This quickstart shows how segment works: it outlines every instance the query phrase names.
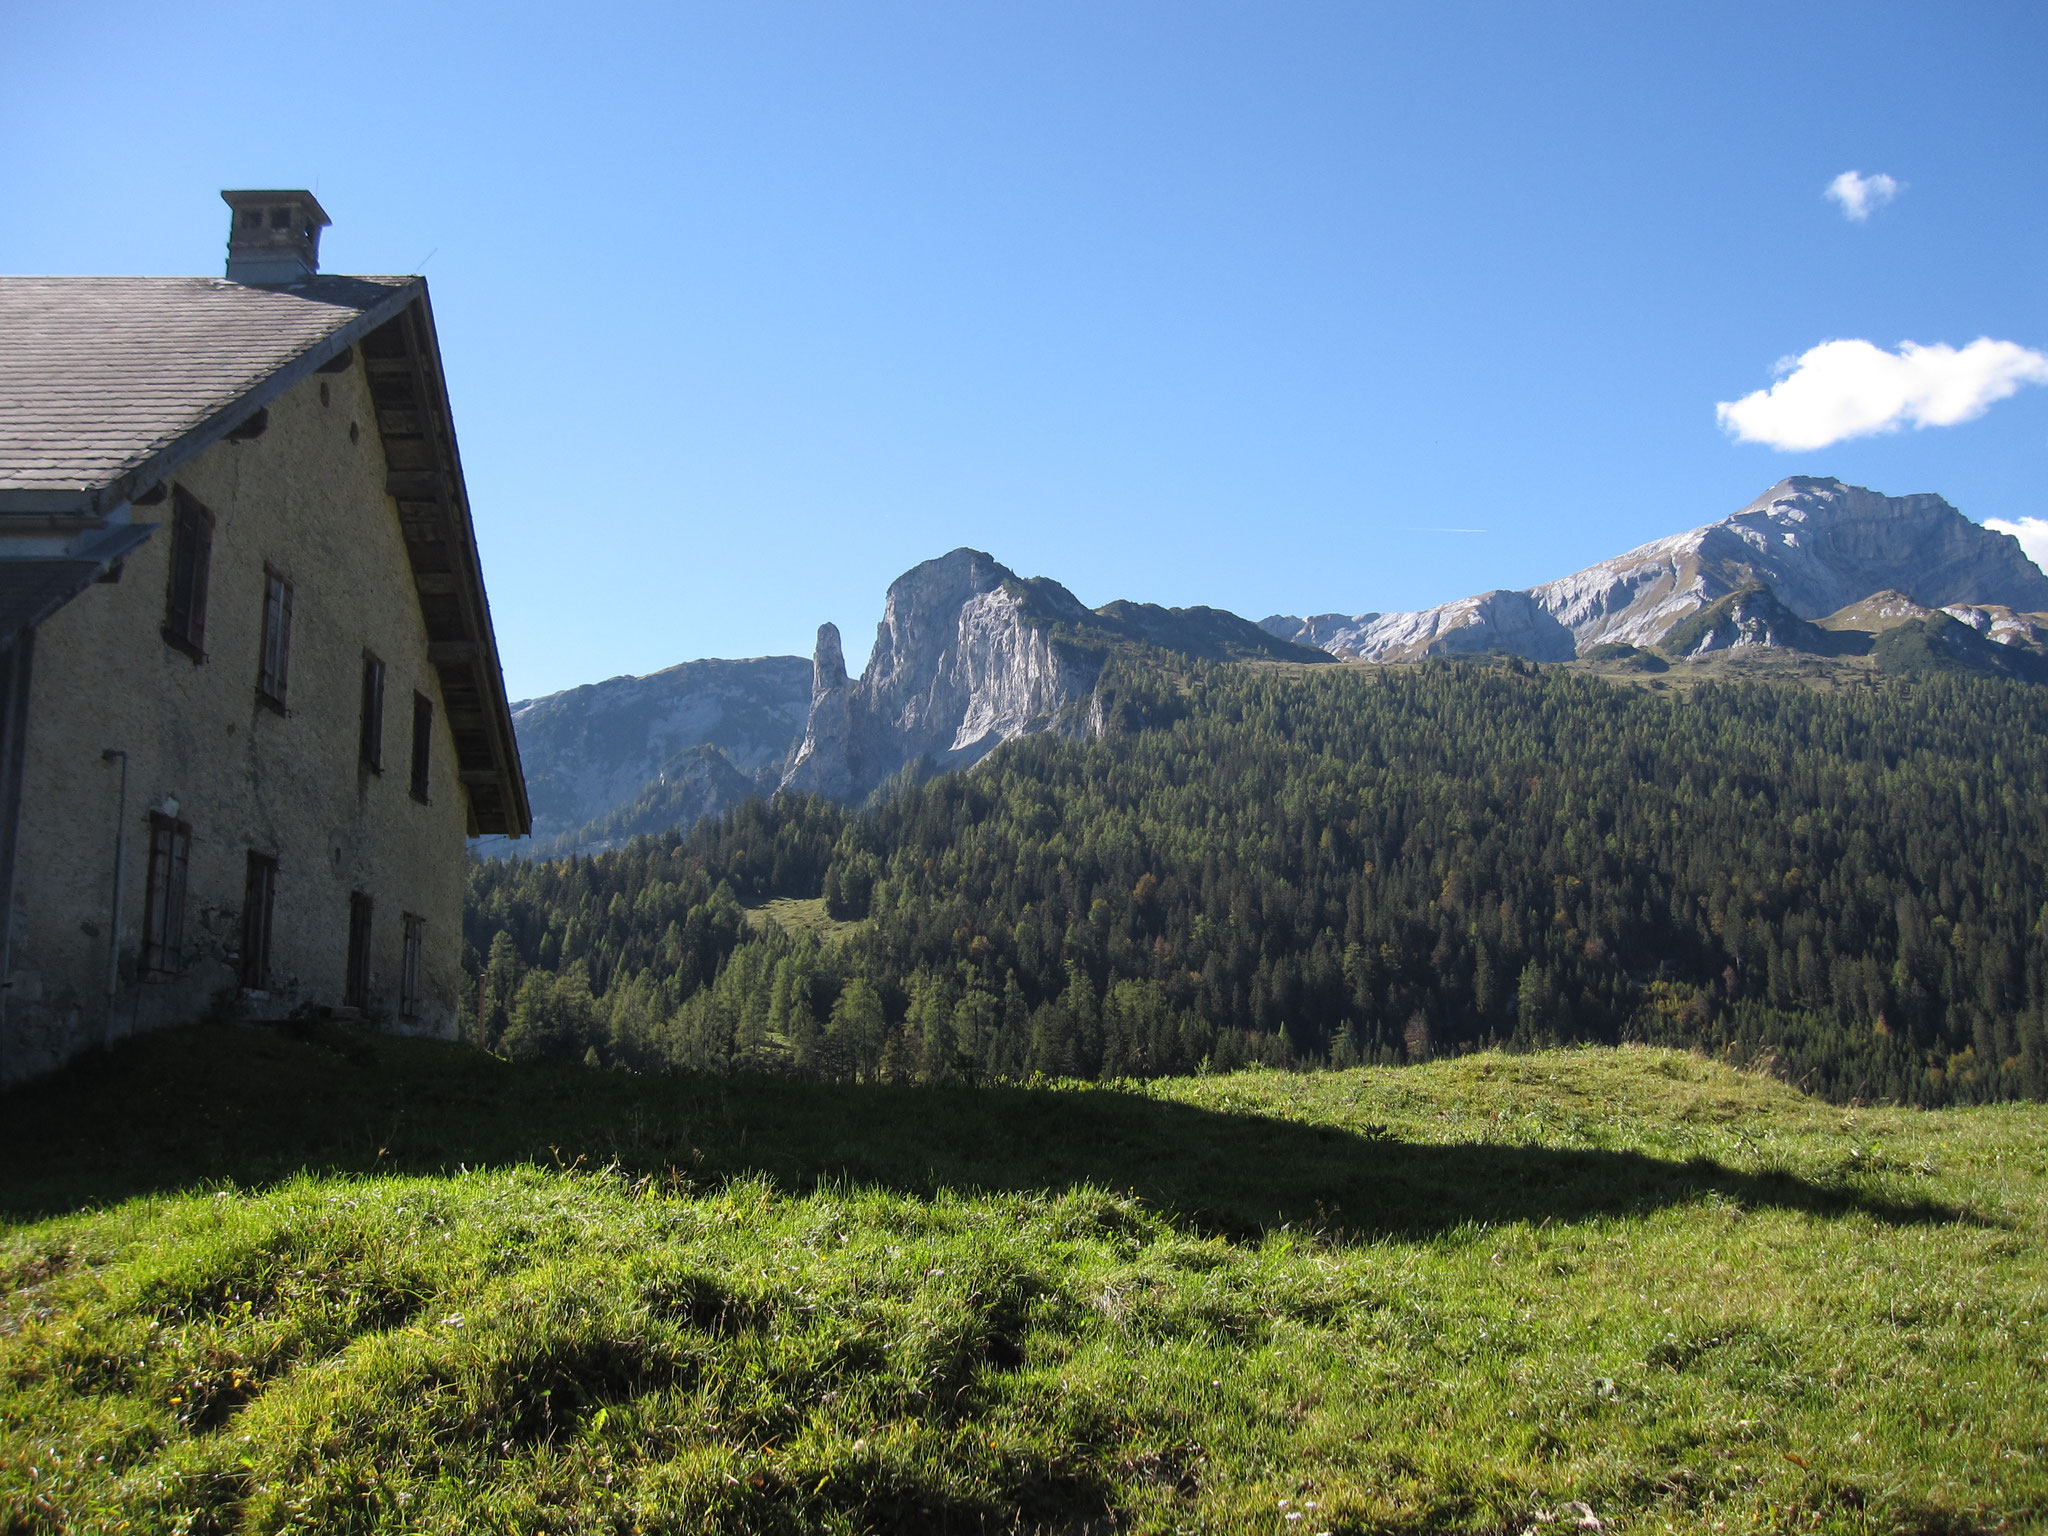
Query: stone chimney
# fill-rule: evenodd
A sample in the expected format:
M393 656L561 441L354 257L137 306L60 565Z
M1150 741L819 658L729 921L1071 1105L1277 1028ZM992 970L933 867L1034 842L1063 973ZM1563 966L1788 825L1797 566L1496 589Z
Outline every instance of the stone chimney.
M312 194L304 190L224 190L220 195L232 210L226 274L228 281L254 285L292 285L317 274L320 229L332 223Z

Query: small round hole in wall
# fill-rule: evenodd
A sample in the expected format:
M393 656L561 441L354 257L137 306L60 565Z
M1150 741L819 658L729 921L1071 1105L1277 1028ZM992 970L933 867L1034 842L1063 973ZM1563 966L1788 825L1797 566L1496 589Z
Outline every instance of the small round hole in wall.
M359 441L359 427L357 423L352 420L349 430L350 443L354 444Z

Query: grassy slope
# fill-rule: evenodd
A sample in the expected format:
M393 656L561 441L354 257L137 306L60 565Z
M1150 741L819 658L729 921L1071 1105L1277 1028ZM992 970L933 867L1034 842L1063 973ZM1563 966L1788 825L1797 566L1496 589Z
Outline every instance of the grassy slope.
M1687 1056L1644 1051L1472 1058L1398 1072L1184 1079L1133 1089L892 1089L651 1078L504 1064L427 1042L221 1028L160 1035L0 1102L0 1284L0 1529L487 1529L547 1531L1053 1528L1339 1530L1568 1528L1587 1508L1612 1529L1939 1531L2025 1524L2048 1505L2048 1112L2035 1105L1939 1113L1835 1109Z
M827 912L824 897L811 898L773 898L759 907L745 909L748 922L757 930L769 923L777 925L793 938L806 934L827 941L844 938L859 928L860 923L835 920Z

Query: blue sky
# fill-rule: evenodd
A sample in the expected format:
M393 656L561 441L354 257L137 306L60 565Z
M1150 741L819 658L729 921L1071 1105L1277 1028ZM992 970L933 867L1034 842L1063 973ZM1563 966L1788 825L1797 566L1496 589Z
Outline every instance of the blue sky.
M433 291L510 690L518 697L706 655L808 652L817 622L838 621L857 667L890 579L918 560L970 543L1097 604L1119 597L1265 613L1404 609L1546 578L1733 510L1787 473L1831 474L1893 493L1939 491L1978 519L2048 518L2048 388L2026 385L1972 419L1789 451L1732 437L1714 408L1773 385L1773 366L1828 341L2048 347L2048 8L2026 5L1062 4L390 5L0 4L0 272L218 272L226 231L220 187L312 185L335 220L322 248L329 271L426 272ZM1857 222L1822 193L1844 170L1892 177L1900 190Z

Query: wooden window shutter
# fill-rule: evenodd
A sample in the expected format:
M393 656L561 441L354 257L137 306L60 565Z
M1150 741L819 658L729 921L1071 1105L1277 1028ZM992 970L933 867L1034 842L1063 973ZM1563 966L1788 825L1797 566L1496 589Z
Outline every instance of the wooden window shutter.
M291 583L275 570L266 566L263 631L258 684L258 691L267 702L280 709L286 705L289 673L290 639L293 609L293 591Z
M381 659L366 651L363 662L361 717L359 740L359 754L362 765L375 772L381 772L382 766L385 667Z
M191 605L191 577L193 568L196 518L192 514L191 505L180 495L176 501L173 520L171 572L167 595L165 628L168 633L182 639L189 639L193 624Z
M264 991L268 987L277 867L276 859L252 851L248 854L242 921L241 977L244 988Z
M163 633L165 639L197 660L202 660L214 519L212 513L181 489L174 493L172 528L172 556Z
M182 927L191 834L189 825L158 813L152 813L143 941L142 967L146 979L174 976L183 970Z
M366 1009L369 1005L373 911L373 899L365 893L357 892L350 896L350 913L344 994L344 1003L349 1006Z
M211 551L214 537L215 518L209 509L194 503L194 553L190 584L190 638L195 646L203 646L209 591Z
M421 1010L421 974L424 920L417 915L406 914L403 919L403 936L400 1014L408 1019L418 1018Z
M433 716L433 704L425 695L416 693L414 710L411 773L411 793L416 800L426 804L430 798L430 756Z
M292 584L286 580L282 583L281 618L277 652L277 691L280 701L286 697L289 681L294 594Z

